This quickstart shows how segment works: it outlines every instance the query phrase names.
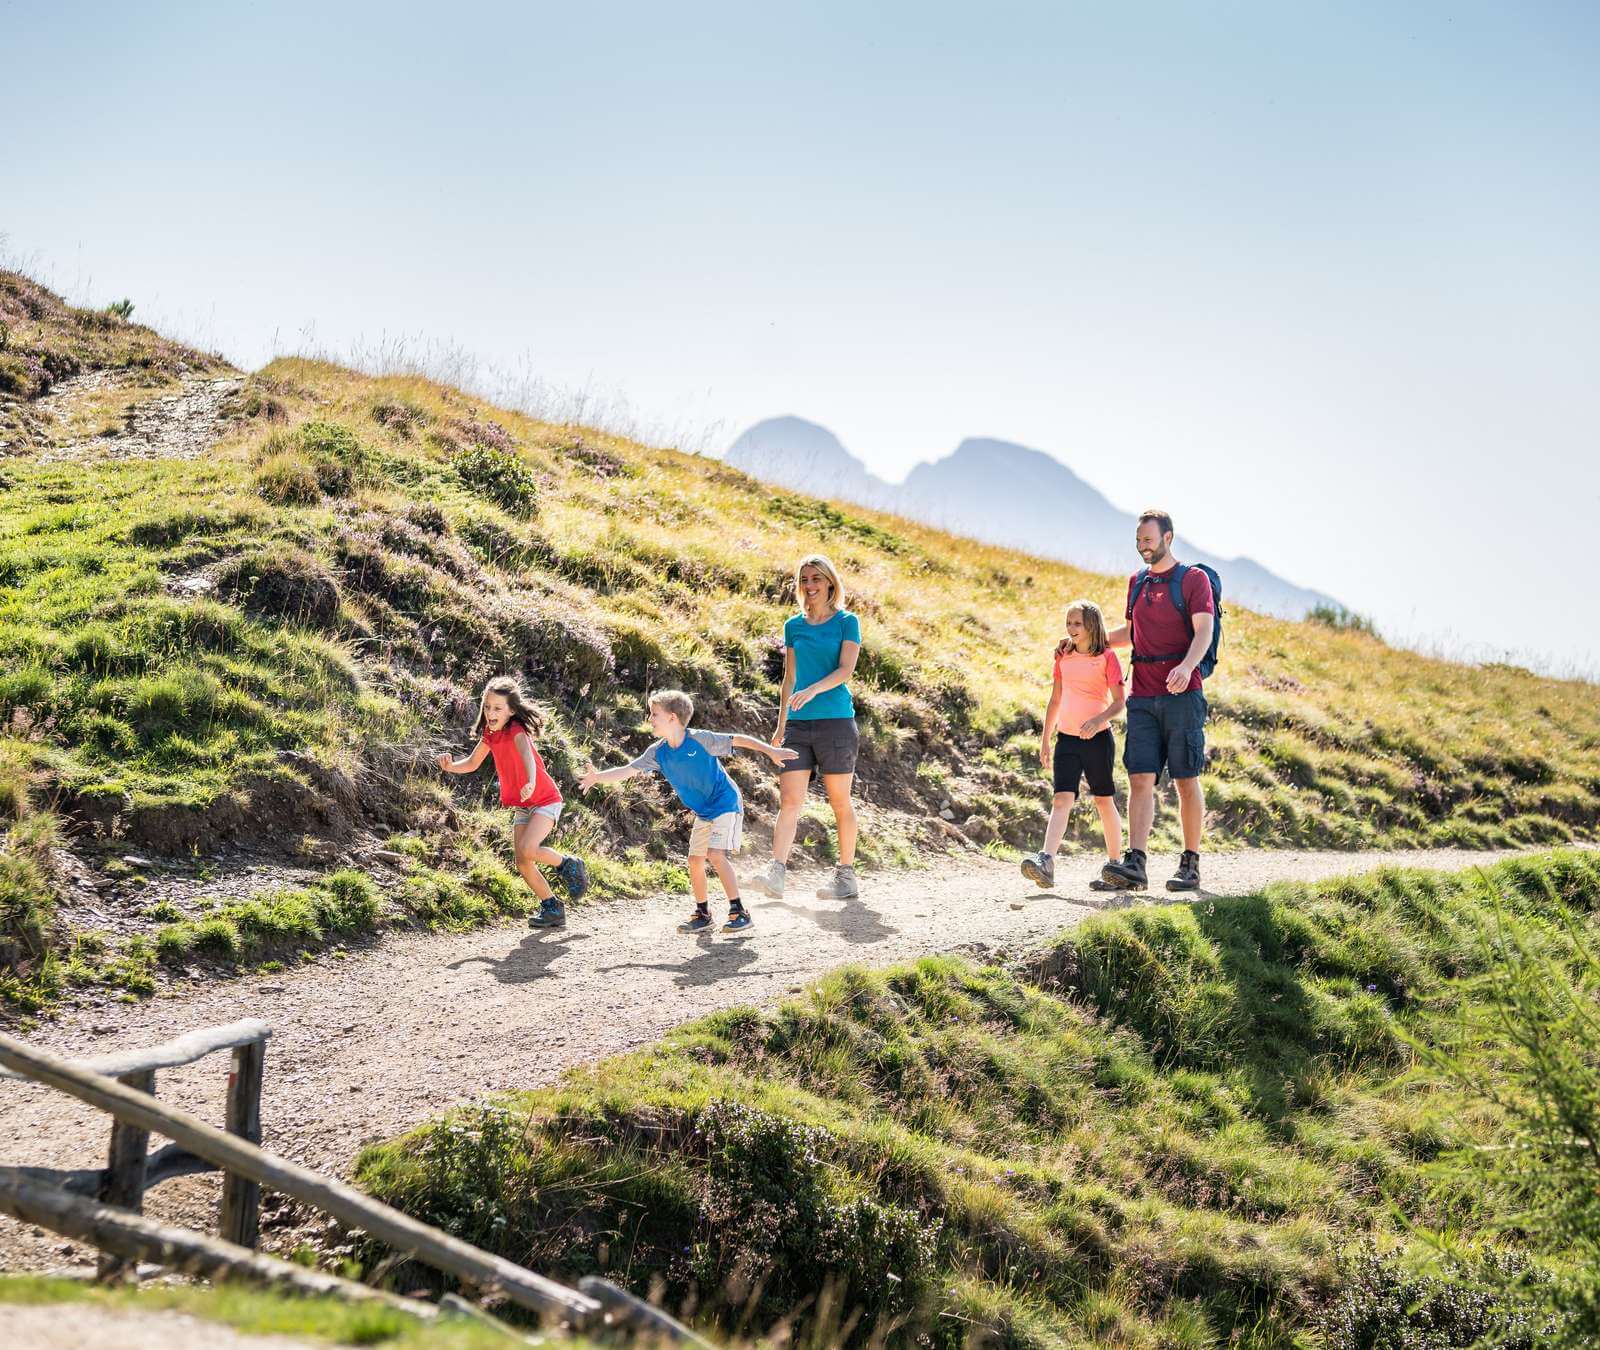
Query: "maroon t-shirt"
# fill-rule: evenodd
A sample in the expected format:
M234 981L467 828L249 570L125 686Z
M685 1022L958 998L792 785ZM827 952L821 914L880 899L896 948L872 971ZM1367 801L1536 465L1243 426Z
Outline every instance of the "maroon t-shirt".
M1191 628L1170 600L1170 569L1164 573L1153 573L1145 585L1135 608L1129 610L1135 655L1179 653L1175 660L1133 663L1131 697L1156 697L1168 693L1167 676L1180 662L1192 639ZM1189 566L1184 578L1184 598L1191 620L1196 614L1216 612L1209 579L1199 567ZM1202 681L1197 670L1192 675L1188 689L1201 689ZM1130 607L1138 573L1130 578L1128 593Z

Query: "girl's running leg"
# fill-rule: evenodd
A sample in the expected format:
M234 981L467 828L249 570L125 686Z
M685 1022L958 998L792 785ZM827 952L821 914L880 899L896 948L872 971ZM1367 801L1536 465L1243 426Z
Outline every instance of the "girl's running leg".
M556 823L547 816L536 816L514 828L514 847L517 867L526 882L541 901L553 899L553 893L538 864L548 857L555 861L549 865L560 862L562 855L541 845Z
M1054 794L1052 807L1047 826L1043 849L1044 856L1053 859L1056 855L1068 824L1076 796L1075 792L1059 792Z
M1114 862L1120 860L1122 847L1122 823L1114 796L1096 796L1094 801L1101 820L1107 857Z

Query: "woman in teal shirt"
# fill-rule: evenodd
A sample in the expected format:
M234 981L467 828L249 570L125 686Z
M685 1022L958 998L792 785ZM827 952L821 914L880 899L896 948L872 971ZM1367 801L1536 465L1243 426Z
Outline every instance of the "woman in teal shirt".
M773 898L783 897L787 863L812 771L819 773L837 824L838 862L832 882L816 891L821 899L848 899L859 895L854 868L856 821L851 795L858 754L859 737L849 685L861 648L858 616L844 608L844 592L836 569L826 557L815 553L802 559L795 573L795 589L802 610L784 625L785 663L777 726L771 742L796 752L780 776L780 810L774 833L773 863L750 884Z

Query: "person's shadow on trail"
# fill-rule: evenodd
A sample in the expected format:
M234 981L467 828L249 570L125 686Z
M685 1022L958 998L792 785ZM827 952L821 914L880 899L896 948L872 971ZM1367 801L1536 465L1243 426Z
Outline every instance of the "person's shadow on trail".
M848 943L855 945L873 945L898 934L901 930L885 922L881 916L856 897L843 901L839 909L827 909L777 900L755 901L760 908L778 908L807 919L823 930L839 935ZM817 906L831 903L818 899Z
M481 964L489 970L500 983L521 983L558 976L549 967L570 949L573 943L589 939L593 935L586 933L569 934L558 930L537 930L531 932L503 957L471 956L447 964L448 969L457 970L472 964Z
M626 962L600 968L601 973L623 970L658 970L673 973L673 983L680 988L706 987L724 980L763 973L750 968L759 960L760 952L746 941L702 942L694 955L679 963Z

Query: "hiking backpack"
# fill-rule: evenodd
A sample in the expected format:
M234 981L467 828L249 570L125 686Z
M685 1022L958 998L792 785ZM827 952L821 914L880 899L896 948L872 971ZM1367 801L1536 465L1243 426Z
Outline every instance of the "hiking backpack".
M1208 577L1211 586L1215 613L1212 633L1208 649L1195 668L1203 680L1209 678L1216 667L1222 628L1222 589L1218 573L1208 564L1186 564L1179 562L1170 570L1168 592L1175 607L1193 634L1193 626L1183 594L1183 583L1187 572L1192 565ZM1131 625L1136 604L1152 574L1149 568L1145 568L1136 576L1129 598L1126 616ZM1148 655L1135 650L1131 659L1135 662L1181 661L1187 653Z

